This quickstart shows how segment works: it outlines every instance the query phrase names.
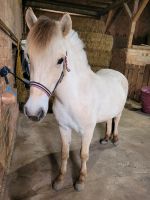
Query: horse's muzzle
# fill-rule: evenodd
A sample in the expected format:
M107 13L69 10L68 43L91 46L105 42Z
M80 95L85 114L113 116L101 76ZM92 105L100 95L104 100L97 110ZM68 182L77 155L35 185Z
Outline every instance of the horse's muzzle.
M27 108L28 107L24 107L24 113L30 120L35 121L39 121L43 118L45 114L44 115L44 111L41 107L39 110L40 111L36 112L38 113L33 115L31 114L30 113Z

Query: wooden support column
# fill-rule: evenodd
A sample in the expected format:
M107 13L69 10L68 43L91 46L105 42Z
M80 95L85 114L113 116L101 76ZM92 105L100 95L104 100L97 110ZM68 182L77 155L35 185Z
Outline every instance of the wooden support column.
M105 24L105 33L106 33L117 17L120 13L122 11L120 9L116 9L114 10L110 10L107 17Z
M130 8L129 8L127 3L124 3L124 8L127 14L130 18L131 19L132 18L132 14Z
M138 10L132 17L132 19L130 29L128 41L128 46L127 44L128 48L131 48L132 47L132 43L135 30L136 26L136 24L138 20L144 9L149 1L150 0L143 0ZM136 4L138 3L136 2L135 2ZM135 0L138 1L140 0ZM135 9L135 6L134 7Z
M110 10L108 14L107 19L105 25L105 32L106 32L111 22L112 18L114 14L114 11L112 10Z

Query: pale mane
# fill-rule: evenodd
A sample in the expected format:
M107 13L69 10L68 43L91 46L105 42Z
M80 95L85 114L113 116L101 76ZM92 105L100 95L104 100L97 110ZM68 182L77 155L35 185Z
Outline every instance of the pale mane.
M79 37L78 33L76 31L72 30L71 30L67 37L68 42L70 42L70 43L73 47L74 51L76 51L75 54L78 55L76 54L80 55L80 57L85 66L90 68L90 65L88 63L87 55L84 49L85 47L84 43L83 42Z
M32 48L41 49L41 50L47 47L49 44L52 38L52 36L56 33L57 29L56 21L49 18L45 16L41 16L35 24L31 29L29 33L27 38L28 42L28 45L29 49Z

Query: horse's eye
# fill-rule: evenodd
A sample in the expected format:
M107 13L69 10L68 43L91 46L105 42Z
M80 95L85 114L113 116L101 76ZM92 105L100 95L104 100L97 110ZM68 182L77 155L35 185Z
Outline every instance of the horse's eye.
M62 63L64 59L62 58L60 58L57 63L58 64L62 64Z

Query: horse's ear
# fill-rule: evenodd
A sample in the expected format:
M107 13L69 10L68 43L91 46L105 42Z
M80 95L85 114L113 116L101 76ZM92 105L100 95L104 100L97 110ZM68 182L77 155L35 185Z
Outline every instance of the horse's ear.
M62 31L64 36L65 36L69 33L72 28L72 21L70 16L67 12L66 14L64 14L60 21Z
M27 25L29 29L34 25L37 20L37 18L34 13L31 7L29 7L26 11L25 18Z

